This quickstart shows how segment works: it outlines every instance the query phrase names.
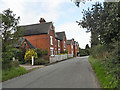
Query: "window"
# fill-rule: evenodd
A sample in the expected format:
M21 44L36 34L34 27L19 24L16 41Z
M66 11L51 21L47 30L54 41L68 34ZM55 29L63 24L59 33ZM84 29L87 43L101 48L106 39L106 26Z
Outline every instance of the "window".
M73 45L71 43L71 47L73 50Z
M51 49L50 47L51 56L55 56L53 54L53 49L55 49L51 47Z
M58 49L58 54L60 54L60 49Z
M73 50L72 53L73 55Z
M65 40L64 42L64 49L65 47Z
M53 44L53 38L54 37L50 36L50 42L52 46Z
M60 40L58 40L58 47L60 47Z
M56 50L56 54L57 56L57 52Z

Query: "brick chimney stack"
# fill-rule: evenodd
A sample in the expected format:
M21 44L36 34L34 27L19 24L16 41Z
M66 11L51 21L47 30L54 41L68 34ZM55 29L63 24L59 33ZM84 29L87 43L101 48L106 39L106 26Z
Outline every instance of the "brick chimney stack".
M74 41L74 38L72 38L72 41Z
M44 18L40 18L39 22L41 23L45 23L46 22Z

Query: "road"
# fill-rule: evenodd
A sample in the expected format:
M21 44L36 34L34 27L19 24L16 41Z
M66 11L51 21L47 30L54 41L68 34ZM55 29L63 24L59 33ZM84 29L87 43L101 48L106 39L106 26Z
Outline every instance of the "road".
M75 58L64 61L54 64L38 69L29 73L23 75L19 77L6 81L2 83L3 88L99 88L100 86L96 77L88 60L88 57L75 57Z

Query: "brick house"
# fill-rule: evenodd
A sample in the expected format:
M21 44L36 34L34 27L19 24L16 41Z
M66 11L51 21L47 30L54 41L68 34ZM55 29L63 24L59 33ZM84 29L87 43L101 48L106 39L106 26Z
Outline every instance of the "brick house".
M62 32L56 32L56 39L58 43L58 52L60 53L66 50L67 49L66 36L65 32L64 31Z
M48 50L48 56L54 56L55 54L55 32L54 27L52 22L46 22L43 20L44 21L40 21L40 23L36 24L21 26L20 27L22 31L23 29L23 33L22 33L25 38L36 48L41 48L43 50Z
M73 47L74 41L73 40L75 39L70 39L72 40L67 40L67 42L68 54L72 54L73 55L74 54L74 50Z
M74 49L74 56L77 56L79 51L79 46L78 42L74 41L73 47Z

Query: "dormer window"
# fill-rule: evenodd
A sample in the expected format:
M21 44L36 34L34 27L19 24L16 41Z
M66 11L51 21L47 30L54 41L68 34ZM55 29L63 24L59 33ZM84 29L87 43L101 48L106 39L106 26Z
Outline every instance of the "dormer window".
M50 36L50 42L52 46L53 44L53 36Z

